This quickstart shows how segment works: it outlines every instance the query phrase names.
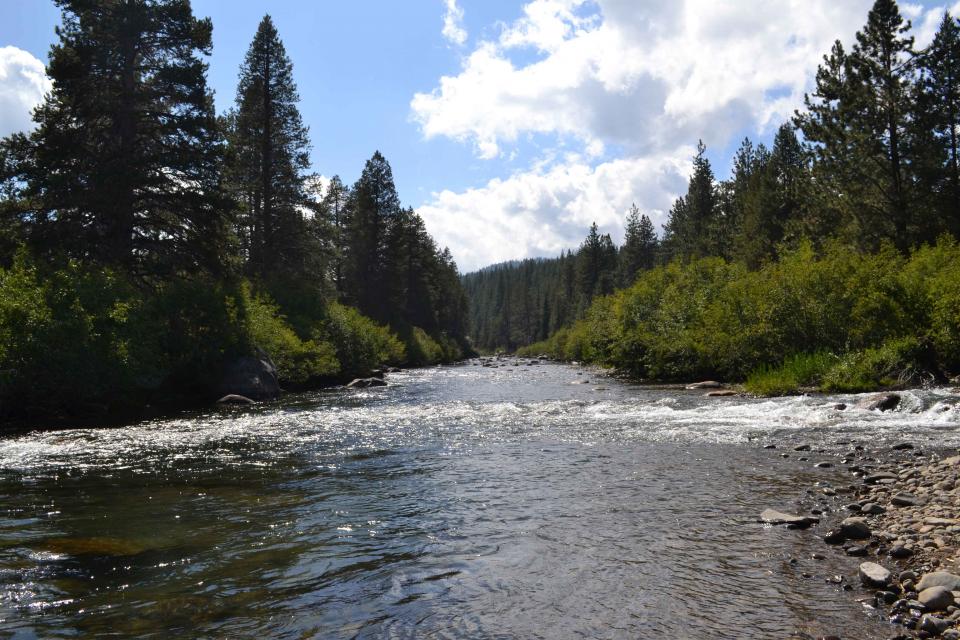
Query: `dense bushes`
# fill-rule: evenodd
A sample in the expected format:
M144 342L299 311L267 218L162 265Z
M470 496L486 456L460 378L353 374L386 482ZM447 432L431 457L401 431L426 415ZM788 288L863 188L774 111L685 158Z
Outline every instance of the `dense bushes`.
M274 361L284 388L299 389L365 375L380 365L427 364L460 356L455 343L442 337L437 341L418 328L409 329L408 348L395 333L346 306L331 302L312 314L300 313L292 323L268 295L243 282L232 286L204 278L169 280L151 289L103 268L86 268L70 262L56 268L34 261L26 251L19 253L10 268L0 270L0 418L73 419L139 411L146 403L180 405L212 399L225 362L234 356L264 351Z
M35 264L25 253L19 253L12 266L0 272L0 416L59 415L80 416L122 411L136 406L149 395L166 388L190 393L213 378L226 355L243 348L243 332L236 298L223 287L210 282L172 281L146 295L131 282L107 270L86 269L70 263L55 271Z
M888 246L873 254L859 254L834 243L818 254L807 244L785 253L780 260L753 271L740 264L713 257L685 263L677 262L642 273L631 287L594 302L581 322L521 351L527 354L546 353L558 358L595 362L613 366L643 378L674 380L716 376L731 380L750 379L754 391L777 394L808 385L838 390L861 390L898 382L916 382L921 374L936 375L960 370L960 249L955 240L944 238L936 246L924 247L905 257Z

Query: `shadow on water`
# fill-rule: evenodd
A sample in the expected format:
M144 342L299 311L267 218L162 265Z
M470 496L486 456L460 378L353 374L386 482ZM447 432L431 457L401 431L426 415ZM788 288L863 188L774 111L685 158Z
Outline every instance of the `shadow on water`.
M718 402L676 389L645 389L607 378L596 389L580 384L584 371L546 364L509 370L464 366L404 372L387 389L303 394L282 405L247 411L215 411L117 429L91 429L29 434L0 441L0 633L13 637L447 638L783 638L797 632L865 639L889 635L890 629L827 579L855 573L856 561L840 556L811 559L822 548L811 533L759 526L755 516L765 507L804 510L824 506L802 488L842 480L838 472L785 462L747 442L751 438L897 438L904 427L942 439L956 432L956 416L923 409L945 401L932 391L917 414L886 421L868 414L834 415L827 399L739 400Z

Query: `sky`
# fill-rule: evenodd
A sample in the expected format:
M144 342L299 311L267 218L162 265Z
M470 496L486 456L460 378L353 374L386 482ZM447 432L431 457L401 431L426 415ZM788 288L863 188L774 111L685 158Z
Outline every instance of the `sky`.
M311 128L313 171L352 183L376 149L390 161L402 203L417 209L440 246L449 246L463 273L506 260L555 255L578 246L592 222L621 242L624 219L633 202L660 227L673 200L684 191L697 141L703 139L718 177L727 177L733 153L744 137L769 143L777 127L802 106L819 63L836 38L849 45L866 20L872 0L309 0L192 0L195 14L213 19L214 45L208 77L220 113L234 104L238 69L263 13L270 12L292 60L305 123ZM51 0L0 0L0 135L32 128L30 113L50 86L43 69L61 16ZM929 1L900 4L901 12L912 21L918 46L930 42L945 9L960 15L960 4Z

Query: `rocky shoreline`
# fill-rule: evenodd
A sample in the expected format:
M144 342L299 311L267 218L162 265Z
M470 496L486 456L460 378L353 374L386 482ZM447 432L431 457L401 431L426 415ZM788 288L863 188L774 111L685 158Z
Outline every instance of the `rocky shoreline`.
M890 639L933 638L960 640L960 457L956 451L928 450L910 442L874 446L840 441L826 446L781 442L764 445L785 459L813 465L818 468L842 470L849 474L850 484L819 482L798 501L807 513L795 514L772 508L760 514L759 520L770 525L782 525L797 529L812 528L827 549L862 559L857 576L838 576L833 580L891 622Z

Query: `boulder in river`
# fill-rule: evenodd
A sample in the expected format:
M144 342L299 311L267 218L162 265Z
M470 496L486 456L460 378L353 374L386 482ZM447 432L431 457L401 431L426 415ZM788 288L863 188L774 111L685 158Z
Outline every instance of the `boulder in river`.
M717 381L707 380L709 381L703 381L691 384L686 386L686 389L691 390L717 389L721 389L724 385Z
M706 394L707 397L732 397L738 395L736 391L732 390L714 390L716 391L711 391Z
M886 393L867 397L858 402L857 407L861 409L870 410L877 410L882 412L894 410L900 405L902 398L898 393Z
M871 562L865 562L860 564L858 572L862 583L868 587L883 588L889 585L891 580L891 572L879 564Z
M229 394L217 400L217 404L247 405L255 404L255 401L247 397L235 394Z
M367 378L359 378L352 381L346 386L349 388L363 388L387 386L386 381L381 378L375 377L371 377Z
M219 387L220 397L232 395L242 396L257 401L276 399L281 393L276 367L264 353L259 356L242 356L231 361L225 366Z
M819 518L808 516L801 516L789 514L772 509L765 509L760 516L760 520L766 524L779 525L783 524L790 525L800 528L805 528L819 521Z

